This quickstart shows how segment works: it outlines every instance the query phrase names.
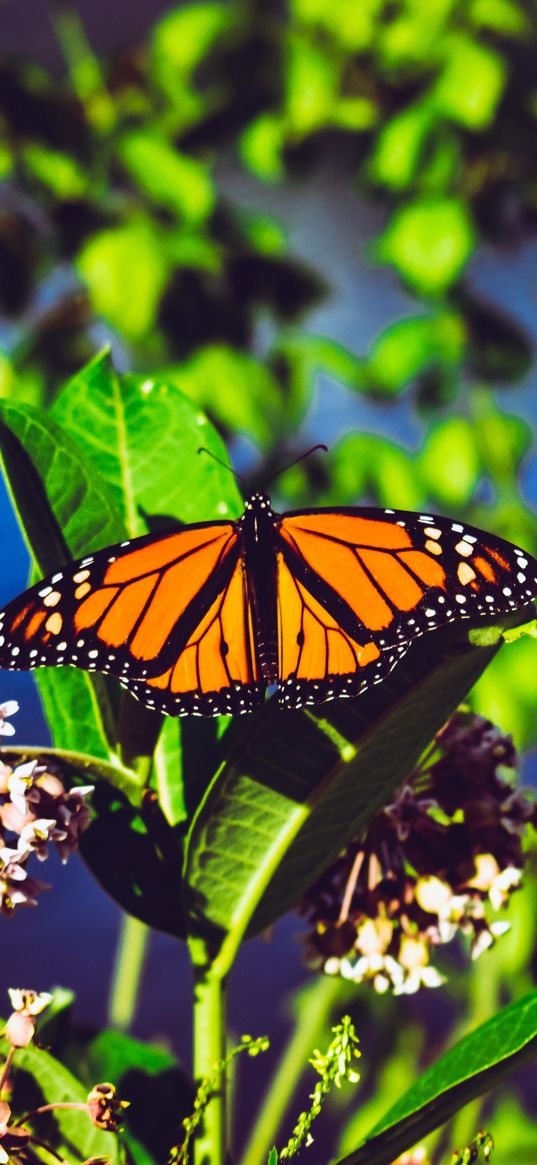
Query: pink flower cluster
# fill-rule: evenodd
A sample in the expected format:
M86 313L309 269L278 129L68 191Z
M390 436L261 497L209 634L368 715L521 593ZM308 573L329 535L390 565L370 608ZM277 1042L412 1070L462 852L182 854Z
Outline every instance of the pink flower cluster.
M63 863L76 850L79 838L91 819L91 811L85 800L93 790L93 786L81 786L66 790L62 777L51 765L37 758L13 765L0 761L0 912L9 916L19 906L36 904L36 895L47 886L28 872L27 865L33 854L40 862L48 858L49 846L53 842Z

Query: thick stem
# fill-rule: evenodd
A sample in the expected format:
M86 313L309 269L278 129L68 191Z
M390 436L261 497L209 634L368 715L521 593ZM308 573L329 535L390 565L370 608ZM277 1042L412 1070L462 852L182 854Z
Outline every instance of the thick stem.
M190 943L194 972L194 1047L193 1064L194 1076L197 1084L210 1075L226 1055L226 979L218 976L212 963L208 949L201 940L195 940ZM194 1165L225 1165L227 1145L226 1112L226 1070L219 1074L204 1111L203 1123L194 1141Z
M110 992L108 1008L108 1017L111 1025L122 1030L128 1030L132 1022L138 1001L139 989L149 935L149 931L145 924L132 916L123 915Z

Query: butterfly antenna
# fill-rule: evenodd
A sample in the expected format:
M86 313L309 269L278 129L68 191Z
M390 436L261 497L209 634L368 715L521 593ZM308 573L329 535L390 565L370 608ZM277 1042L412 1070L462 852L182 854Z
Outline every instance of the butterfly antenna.
M233 475L236 480L240 481L245 490L247 488L245 480L242 475L235 471L230 465L226 463L210 450L205 447L199 447L197 451L198 454L205 453L221 466Z
M326 453L328 452L328 447L322 443L318 443L303 454L284 465L279 467L266 483L267 485L280 475L306 459L316 452L320 450Z

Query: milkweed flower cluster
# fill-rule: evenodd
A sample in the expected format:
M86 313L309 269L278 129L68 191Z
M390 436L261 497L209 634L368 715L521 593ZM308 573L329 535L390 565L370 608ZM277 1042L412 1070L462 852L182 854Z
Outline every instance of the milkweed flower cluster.
M517 758L511 738L477 715L458 713L450 720L415 773L371 823L364 837L352 845L309 891L301 908L314 926L308 938L309 961L329 972L357 982L370 981L378 992L413 993L422 986L439 986L444 978L429 962L432 950L462 932L470 937L472 957L476 958L510 927L506 920L490 920L490 912L503 908L521 881L524 861L522 843L527 824L537 825L537 807L530 794L515 789Z
M50 843L54 845L63 863L76 850L80 836L91 820L91 811L85 799L93 792L93 786L81 786L66 790L62 777L47 764L36 759L12 765L0 761L0 912L9 917L18 906L36 905L36 895L48 886L28 872L28 861L34 855L40 862L48 858ZM0 718L7 713L0 711Z
M43 1149L63 1165L64 1160L55 1149L44 1141L33 1129L36 1119L45 1114L61 1110L81 1111L97 1129L119 1133L121 1113L129 1104L117 1097L115 1086L107 1082L96 1084L89 1093L85 1102L63 1100L44 1104L16 1118L12 1117L11 1105L2 1097L13 1092L11 1077L16 1055L19 1049L28 1047L35 1037L37 1017L51 1004L52 996L46 992L39 993L31 989L12 988L8 991L12 1009L2 1034L5 1038L9 1047L8 1053L0 1068L0 1165L25 1161L41 1160L41 1156L32 1152L32 1147ZM109 1165L105 1158L95 1158L82 1165Z

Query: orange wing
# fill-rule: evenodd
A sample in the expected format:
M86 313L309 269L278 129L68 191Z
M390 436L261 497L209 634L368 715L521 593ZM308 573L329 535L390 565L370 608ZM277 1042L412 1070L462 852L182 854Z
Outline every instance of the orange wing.
M259 680L239 532L231 522L214 522L190 526L178 532L150 535L95 553L48 577L11 603L0 616L0 667L21 669L65 664L114 674L127 689L153 709L175 715L224 713L249 710L262 702L264 687Z
M451 621L504 613L529 601L537 595L537 563L521 550L493 536L448 519L399 511L351 508L287 513L280 518L278 529L278 617L280 698L287 707L316 702L336 696L353 695L387 675L415 637Z

